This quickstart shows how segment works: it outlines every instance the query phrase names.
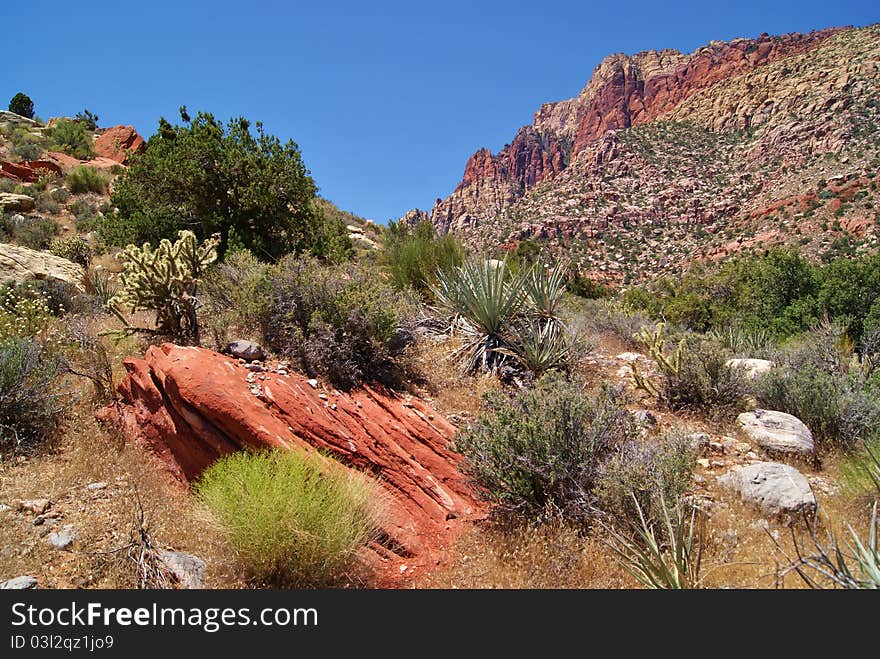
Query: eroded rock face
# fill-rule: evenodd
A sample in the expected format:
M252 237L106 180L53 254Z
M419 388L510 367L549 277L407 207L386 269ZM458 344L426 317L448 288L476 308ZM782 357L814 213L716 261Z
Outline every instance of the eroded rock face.
M816 508L816 500L808 481L797 469L788 465L772 462L763 462L734 468L719 478L719 483L739 493L743 500L758 505L768 515L807 513L813 513Z
M815 453L815 448L812 433L803 422L793 415L777 411L759 409L741 414L736 419L745 434L770 453L785 454L791 454L803 457L812 457Z
M674 50L647 51L632 55L616 54L605 58L595 70L590 81L576 98L544 105L536 112L533 125L521 128L511 143L494 155L486 149L479 149L468 161L461 181L450 196L435 205L430 218L442 230L461 230L473 225L477 219L497 214L538 183L559 173L583 151L611 131L650 122L678 107L682 102L709 87L780 59L808 51L840 30L830 29L804 35L797 33L712 43L686 55Z
M95 155L123 164L127 164L131 154L145 149L145 141L132 126L116 126L107 129L99 135L94 144Z
M280 448L292 450L322 450L347 467L378 478L389 494L389 506L383 529L388 541L374 548L381 557L413 566L430 564L454 533L460 521L478 513L480 507L468 483L458 470L459 456L449 449L456 428L422 402L368 387L348 394L323 390L300 375L284 375L268 372L257 376L233 359L206 349L168 344L149 348L144 359L125 359L126 377L119 387L123 405L105 409L99 416L120 419L127 434L143 441L157 453L180 480L192 481L220 456L245 448Z
M79 265L68 260L46 252L34 250L18 245L0 243L0 282L12 280L16 283L22 283L36 279L54 279L68 283L80 291L84 293L83 280L84 269Z
M9 193L0 193L0 209L4 212L28 212L35 209L36 203L34 198L28 195Z

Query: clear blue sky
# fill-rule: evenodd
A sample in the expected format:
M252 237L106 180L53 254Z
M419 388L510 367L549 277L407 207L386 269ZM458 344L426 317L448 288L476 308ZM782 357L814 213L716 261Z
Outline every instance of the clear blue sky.
M155 131L159 116L178 121L177 108L184 103L192 113L203 108L223 118L240 115L263 122L269 132L297 142L322 194L342 207L383 223L413 207L430 208L437 196L446 196L460 179L467 158L481 145L497 152L542 103L576 96L605 54L671 47L687 52L710 41L852 24L862 26L880 21L878 0L675 2L554 0L360 2L198 2L155 0L136 2L92 0L83 3L20 0L5 3L3 10L3 55L0 59L0 102L3 108L18 90L32 96L39 117L72 115L86 107L100 116L100 125L132 124L146 137Z

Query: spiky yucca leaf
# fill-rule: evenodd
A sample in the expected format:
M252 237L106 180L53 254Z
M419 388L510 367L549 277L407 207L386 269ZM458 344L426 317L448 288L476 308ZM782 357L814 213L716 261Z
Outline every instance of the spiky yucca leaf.
M530 313L546 323L557 324L561 322L559 318L559 309L565 288L565 269L561 263L549 268L536 263L526 274L523 281L523 287Z
M524 304L523 285L523 275L509 273L506 258L504 261L480 260L469 260L453 270L437 272L438 284L432 288L440 306L453 315L453 327L461 331L467 342L457 353L464 358L465 369L471 372L481 367L491 371L503 362L505 355L498 349L511 347L504 335Z
M654 589L691 589L700 587L701 579L700 575L703 546L702 524L703 519L695 508L688 508L681 502L670 511L664 500L661 505L665 532L665 542L659 539L652 522L647 519L637 497L631 493L640 519L639 525L633 527L634 537L628 537L609 527L605 527L611 537L611 541L607 543L624 569L646 587Z
M513 357L520 363L522 367L538 376L550 370L557 369L564 370L567 366L573 352L572 342L566 335L560 325L553 323L546 323L542 325L541 321L530 320L523 324L516 333L512 348L499 348L498 352Z

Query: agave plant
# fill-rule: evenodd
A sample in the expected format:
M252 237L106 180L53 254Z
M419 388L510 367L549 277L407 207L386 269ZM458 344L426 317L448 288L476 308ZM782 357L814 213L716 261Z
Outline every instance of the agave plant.
M506 352L512 348L509 336L512 324L524 305L523 275L509 273L506 258L504 261L486 260L469 260L450 271L437 271L438 283L432 288L440 307L452 315L451 329L462 333L467 341L456 354L463 357L466 372L472 372L481 368L491 371L501 365L507 358Z

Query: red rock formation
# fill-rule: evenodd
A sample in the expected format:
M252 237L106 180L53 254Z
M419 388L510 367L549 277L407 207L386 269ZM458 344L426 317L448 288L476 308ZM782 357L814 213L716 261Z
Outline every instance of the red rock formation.
M56 164L52 162L41 160L25 161L17 163L13 163L5 161L0 161L0 177L8 178L14 180L22 182L34 182L38 180L40 176L49 173L61 175L61 168Z
M127 163L131 153L139 152L145 148L145 141L132 126L116 126L107 129L96 139L94 146L94 151L97 156L110 159L122 164Z
M448 448L456 428L416 398L405 399L395 394L367 387L349 394L314 389L303 376L266 373L264 380L256 379L237 361L206 349L166 344L149 348L144 359L125 359L126 377L120 386L121 406L103 409L99 417L120 419L127 434L146 443L180 480L193 480L217 458L241 449L277 447L294 450L321 450L348 467L378 478L389 495L389 510L382 529L389 540L376 550L396 567L403 561L409 568L433 564L464 518L473 517L480 508L469 485L456 467L460 458Z
M533 126L521 128L514 140L496 155L482 148L468 160L462 179L450 197L437 203L430 218L442 230L473 224L473 218L490 217L501 211L535 184L558 173L584 149L599 140L609 131L649 122L672 110L689 97L719 82L780 59L808 51L839 30L832 28L803 35L796 33L775 37L764 35L756 39L739 39L728 43L714 42L687 56L672 50L642 52L633 56L611 55L596 68L592 79L576 99L544 105L536 114Z

